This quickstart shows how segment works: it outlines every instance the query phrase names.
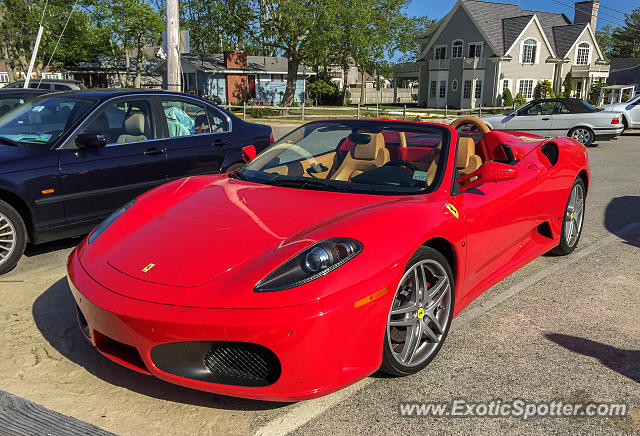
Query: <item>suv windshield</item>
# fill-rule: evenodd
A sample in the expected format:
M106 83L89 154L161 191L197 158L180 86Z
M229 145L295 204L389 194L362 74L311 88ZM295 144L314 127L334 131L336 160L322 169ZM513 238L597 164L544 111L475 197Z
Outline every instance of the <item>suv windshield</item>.
M450 139L449 132L444 126L384 120L338 120L313 122L300 127L271 146L233 176L253 182L298 188L378 194L414 194L432 191L439 183L446 164L446 157Z
M60 95L32 100L9 112L0 118L0 141L4 139L14 143L47 144L51 144L56 140L96 103L96 101L88 99Z

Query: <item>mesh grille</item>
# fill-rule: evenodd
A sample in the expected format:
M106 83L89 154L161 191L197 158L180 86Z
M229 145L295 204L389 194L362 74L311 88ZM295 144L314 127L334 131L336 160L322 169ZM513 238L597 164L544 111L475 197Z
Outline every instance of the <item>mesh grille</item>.
M559 155L559 151L557 145L553 143L545 143L541 148L541 150L549 160L552 165L554 165L557 163Z
M279 360L275 354L265 347L256 344L240 342L219 342L211 347L204 360L204 364L210 372L225 379L230 379L241 385L267 385L273 383L280 377L281 367Z

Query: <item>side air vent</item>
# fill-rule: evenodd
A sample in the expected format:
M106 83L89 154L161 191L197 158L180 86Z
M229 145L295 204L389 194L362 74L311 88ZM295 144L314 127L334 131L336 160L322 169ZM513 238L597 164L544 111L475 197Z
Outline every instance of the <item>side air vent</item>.
M549 142L549 143L544 144L541 148L542 153L546 156L552 165L556 164L558 160L559 154L558 146L554 143Z

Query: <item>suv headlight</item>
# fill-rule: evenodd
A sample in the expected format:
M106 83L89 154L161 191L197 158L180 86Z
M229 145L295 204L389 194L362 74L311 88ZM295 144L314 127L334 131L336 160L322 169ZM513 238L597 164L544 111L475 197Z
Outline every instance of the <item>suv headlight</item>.
M118 209L114 212L97 226L94 229L90 234L88 238L88 243L90 244L114 222L118 218L130 207L135 203L136 199L134 199L129 202L123 206Z
M254 290L256 292L270 292L279 291L299 286L314 280L340 267L361 252L362 244L358 241L347 238L329 238L313 245L289 260L257 284Z

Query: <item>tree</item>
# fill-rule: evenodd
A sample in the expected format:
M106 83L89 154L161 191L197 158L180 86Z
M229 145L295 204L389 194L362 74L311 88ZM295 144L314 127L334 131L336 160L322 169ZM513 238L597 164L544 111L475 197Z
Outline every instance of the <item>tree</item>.
M400 58L402 62L417 62L421 55L422 44L419 40L437 20L431 19L427 16L408 17L407 23L407 27L404 29L406 33L404 33L405 37L401 38L398 50L402 54Z
M16 73L27 71L39 24L42 20L44 30L34 68L34 72L39 75L49 62L55 66L62 64L72 64L82 60L91 59L106 52L106 35L102 30L92 25L85 12L78 7L72 11L73 2L62 0L41 0L37 1L17 0L0 0L0 59L4 60L7 66L10 81L17 80ZM68 19L68 25L64 27Z
M625 14L625 26L616 28L612 33L612 45L611 56L614 57L640 58L640 7L636 7L630 14Z
M534 89L534 98L554 98L555 96L551 82L547 80L543 80L538 83Z
M563 82L564 89L564 93L567 97L571 96L572 92L573 84L573 80L571 71L569 71L565 77L564 81Z
M87 10L97 25L107 33L109 48L113 61L117 65L119 59L124 55L125 61L125 79L119 74L120 87L140 87L143 64L145 56L143 49L146 45L160 44L161 38L161 33L164 28L164 19L158 10L147 0L116 0L107 2L100 0L89 0ZM131 62L131 56L135 56L136 75L132 81L130 72Z
M307 90L310 95L314 96L315 104L324 104L328 103L328 100L333 100L337 97L339 93L337 85L335 83L322 80L317 80L312 82L308 85Z
M514 103L516 107L519 107L525 104L527 101L521 93L517 93L514 99Z
M600 29L595 32L597 42L603 54L606 59L611 59L611 55L613 51L613 32L619 29L618 28L614 28L611 24L607 24Z
M508 88L506 89L505 89L502 96L503 106L511 107L514 103L514 100L511 92Z

